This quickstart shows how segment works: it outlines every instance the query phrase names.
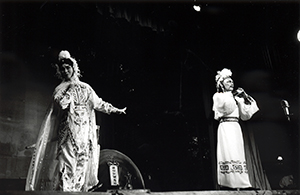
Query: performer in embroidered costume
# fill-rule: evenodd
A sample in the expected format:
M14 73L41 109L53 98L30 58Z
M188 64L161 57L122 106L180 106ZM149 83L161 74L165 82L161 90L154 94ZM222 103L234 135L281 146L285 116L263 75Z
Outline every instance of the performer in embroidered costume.
M59 54L59 61L57 65L57 74L62 80L61 84L57 86L53 94L53 101L48 110L40 131L35 147L28 173L26 184L26 190L48 190L71 191L87 191L98 184L98 166L100 150L98 143L96 119L94 110L100 111L108 114L113 113L125 114L126 108L120 109L116 108L99 98L92 88L86 83L79 81L80 71L78 65L75 59L71 57L69 51L61 51Z
M234 83L231 77L232 75L231 70L225 68L221 71L218 71L216 77L216 83L217 91L213 96L213 104L214 118L219 121L217 141L217 173L218 183L220 186L232 188L247 188L251 187L247 171L246 164L244 146L242 131L239 123L239 119L244 120L248 120L259 110L255 100L250 96L241 88L239 88L235 91L233 91L234 87Z

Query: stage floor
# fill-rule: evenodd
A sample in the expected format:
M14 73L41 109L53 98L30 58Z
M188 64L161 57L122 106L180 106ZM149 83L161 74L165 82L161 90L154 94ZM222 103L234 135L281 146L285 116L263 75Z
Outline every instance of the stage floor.
M256 190L250 191L216 191L181 191L159 192L152 192L148 190L117 190L119 191L97 192L64 192L42 191L0 191L0 195L78 195L76 194L85 195L236 195L280 195L278 194L285 195L300 195L300 190L262 190L254 191Z

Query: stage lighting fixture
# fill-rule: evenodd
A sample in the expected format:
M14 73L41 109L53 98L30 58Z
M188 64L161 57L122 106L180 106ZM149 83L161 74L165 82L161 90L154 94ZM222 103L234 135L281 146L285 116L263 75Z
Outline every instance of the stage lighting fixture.
M283 157L282 156L278 156L277 159L279 161L283 161Z
M194 5L193 7L195 11L200 12L201 10L201 6L199 5Z

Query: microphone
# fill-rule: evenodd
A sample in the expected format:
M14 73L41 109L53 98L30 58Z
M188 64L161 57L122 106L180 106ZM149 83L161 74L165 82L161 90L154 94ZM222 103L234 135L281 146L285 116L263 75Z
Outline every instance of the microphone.
M250 105L252 101L248 94L247 95L243 88L241 88L239 87L238 89L232 92L233 96L238 96L236 97L244 98L245 104Z
M281 100L281 106L283 109L284 113L288 120L289 121L290 121L290 117L289 108L290 107L288 101L286 100Z
M233 96L243 97L244 93L245 93L243 88L240 88L239 86L239 88L232 92Z

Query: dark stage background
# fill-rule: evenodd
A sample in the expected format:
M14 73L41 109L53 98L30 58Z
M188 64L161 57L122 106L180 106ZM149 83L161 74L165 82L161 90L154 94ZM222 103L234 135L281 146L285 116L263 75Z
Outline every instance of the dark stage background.
M299 43L297 39L297 33L299 29L299 3L291 1L253 2L209 2L197 1L201 6L201 12L195 12L192 7L195 1L130 2L76 1L65 3L57 1L5 1L0 3L0 59L0 179L25 179L32 151L24 148L34 143L55 86L60 82L55 76L55 70L52 66L56 61L59 51L68 50L77 60L83 75L81 80L90 84L100 97L118 107L128 107L127 115L111 115L97 114L98 124L102 126L100 140L102 149L115 149L129 156L139 168L145 180L146 188L156 191L207 190L216 188L214 169L217 122L213 120L212 105L212 96L215 91L215 72L225 67L232 69L236 87L241 86L256 99L260 110L245 126L253 130L260 153L263 166L273 189L279 188L278 183L283 176L293 174L297 181L292 187L298 188L299 158L298 114L299 106ZM285 117L280 102L283 98L289 101L292 117L289 123ZM278 161L277 156L283 156L283 161Z

